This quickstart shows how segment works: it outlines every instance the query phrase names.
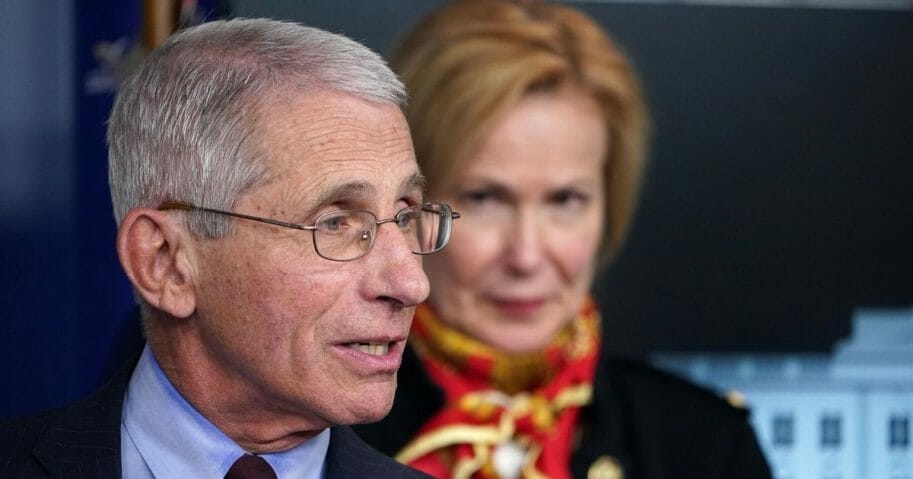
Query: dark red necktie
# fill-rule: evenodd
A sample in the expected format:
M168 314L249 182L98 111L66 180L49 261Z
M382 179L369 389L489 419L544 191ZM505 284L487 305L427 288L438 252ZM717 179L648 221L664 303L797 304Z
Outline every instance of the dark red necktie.
M258 456L249 454L245 454L236 460L223 479L277 479L275 472L266 460Z

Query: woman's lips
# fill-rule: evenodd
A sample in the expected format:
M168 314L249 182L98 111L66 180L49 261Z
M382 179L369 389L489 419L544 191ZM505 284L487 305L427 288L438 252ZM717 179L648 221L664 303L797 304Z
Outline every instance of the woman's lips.
M492 302L498 310L509 316L520 317L530 316L539 312L545 304L545 299L493 299Z

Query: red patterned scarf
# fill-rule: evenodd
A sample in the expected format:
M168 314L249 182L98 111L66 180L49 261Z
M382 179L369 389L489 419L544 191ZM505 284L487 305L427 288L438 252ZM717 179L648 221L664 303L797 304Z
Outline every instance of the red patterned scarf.
M592 394L592 383L599 347L599 317L594 303L588 299L579 315L541 352L519 355L505 355L442 324L427 303L417 308L410 340L430 376L445 391L445 406L426 423L416 436L397 456L398 460L438 478L471 479L517 478L532 479L570 479L569 465L572 441L581 406L589 404Z

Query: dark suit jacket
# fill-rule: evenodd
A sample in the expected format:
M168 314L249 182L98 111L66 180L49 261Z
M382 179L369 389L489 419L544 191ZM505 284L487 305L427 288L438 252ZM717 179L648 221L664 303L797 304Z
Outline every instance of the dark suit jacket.
M747 419L747 411L733 407L713 393L639 362L603 357L597 369L593 403L582 411L580 422L580 440L572 455L571 471L574 478L587 478L590 466L603 456L610 456L622 466L624 479L715 478L764 479L772 477ZM371 445L388 455L394 455L414 436L416 432L443 404L443 393L429 378L411 348L407 348L399 375L399 383L392 411L382 422L354 427L356 432Z
M0 422L0 479L33 478L94 478L121 479L120 446L120 428L122 403L132 368L123 368L111 381L90 397L79 403L31 416ZM385 478L420 479L428 476L401 465L371 448L358 438L348 426L332 427L326 462L326 475L327 479Z

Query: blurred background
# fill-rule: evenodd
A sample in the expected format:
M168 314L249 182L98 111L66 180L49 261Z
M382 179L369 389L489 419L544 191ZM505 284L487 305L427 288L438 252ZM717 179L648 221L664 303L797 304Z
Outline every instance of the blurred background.
M750 391L758 371L780 366L778 379L801 378L804 365L832 364L835 343L852 335L853 319L875 310L904 322L913 299L913 0L744 0L670 1L566 1L589 13L607 29L637 65L652 112L654 129L649 171L636 221L623 254L598 280L595 294L602 308L610 353L649 357L722 390L734 385ZM135 345L138 328L132 295L114 254L114 225L106 181L105 123L120 73L139 57L149 32L149 5L170 2L107 0L0 0L0 374L8 391L0 397L0 416L24 413L68 402L93 390ZM382 53L411 25L441 2L429 0L248 0L183 2L187 22L227 16L263 16L295 20L347 35ZM886 384L900 393L889 419L909 436L909 419L913 404L913 371L901 368ZM913 364L913 328L901 329L867 343L877 353L880 339L900 341L888 365ZM882 477L913 478L911 453L908 446ZM779 477L788 477L797 460L781 455ZM774 407L772 419L783 431L786 415ZM842 384L827 369L823 384ZM773 434L774 426L757 423L760 432ZM734 374L727 376L713 373L716 364ZM851 381L851 390L875 387Z

